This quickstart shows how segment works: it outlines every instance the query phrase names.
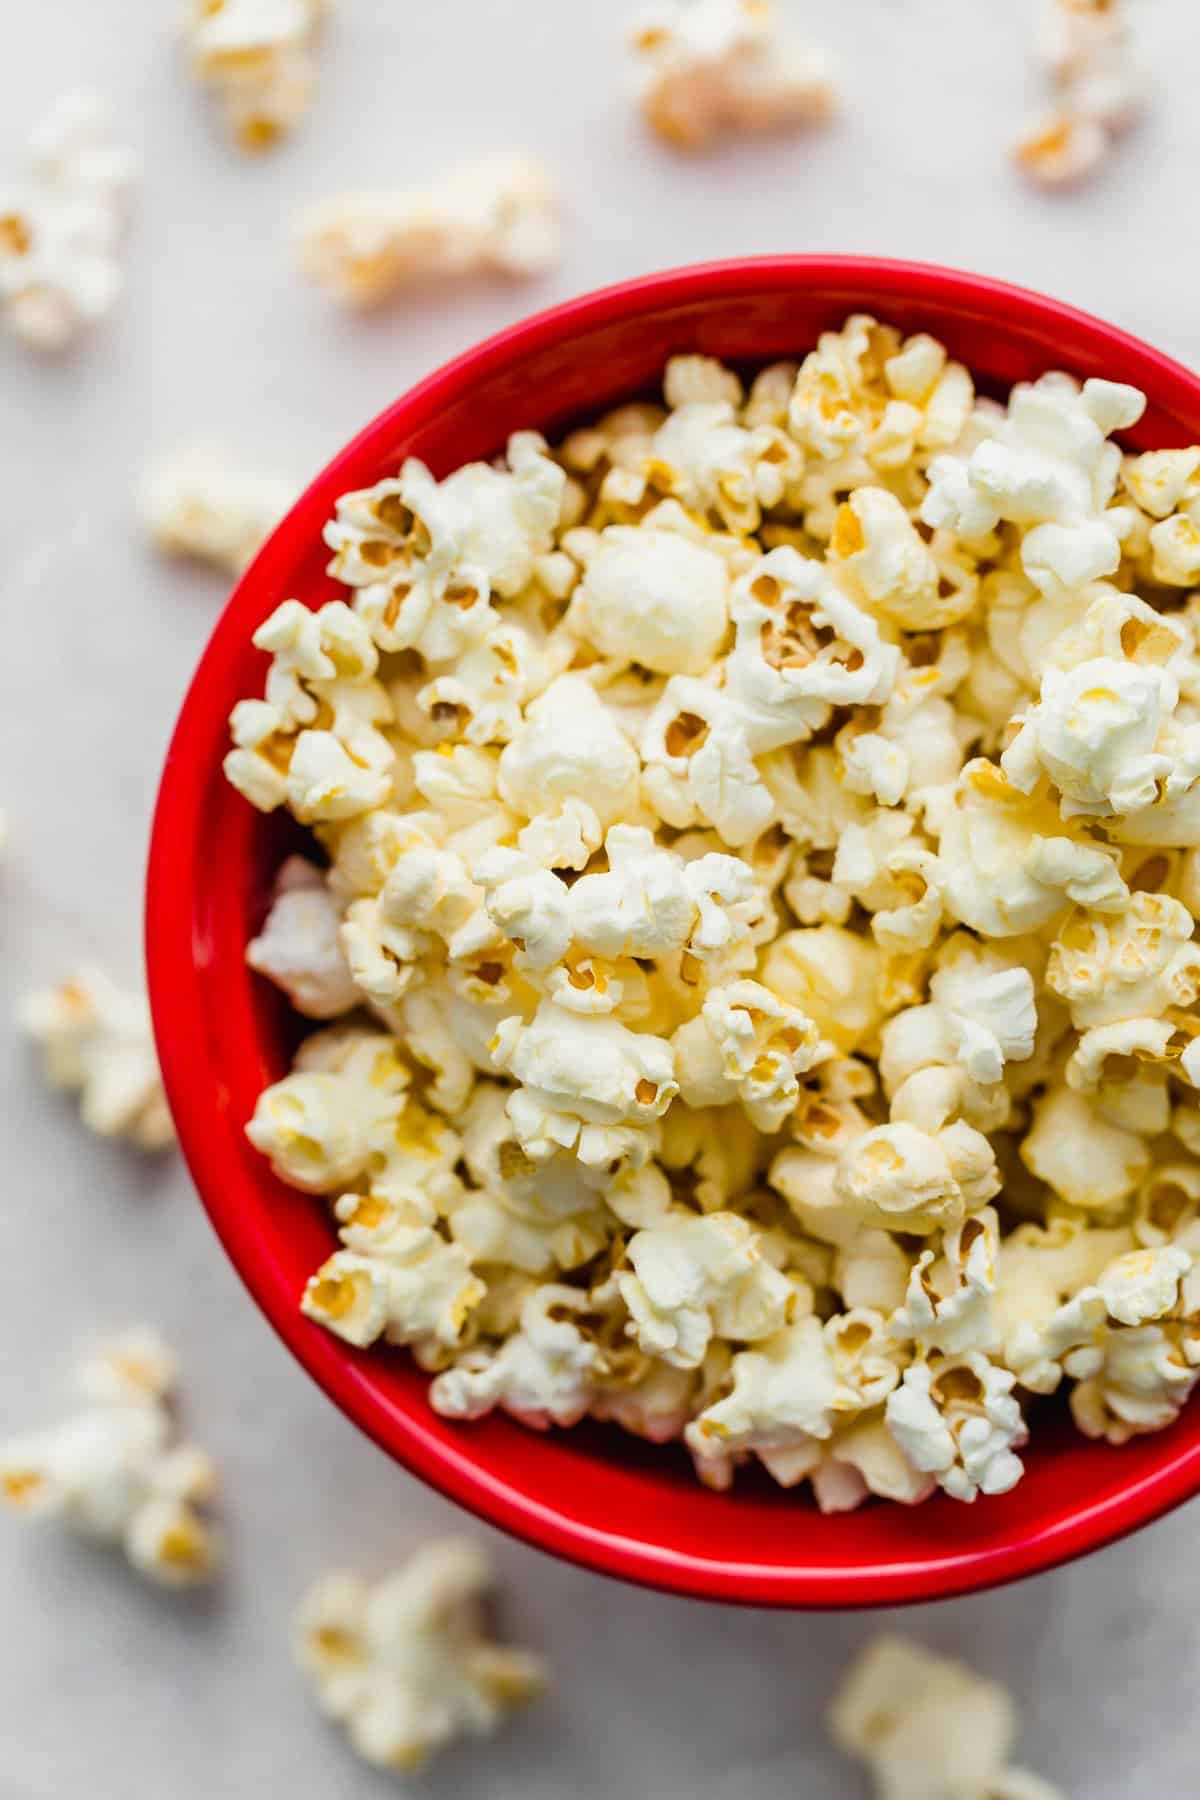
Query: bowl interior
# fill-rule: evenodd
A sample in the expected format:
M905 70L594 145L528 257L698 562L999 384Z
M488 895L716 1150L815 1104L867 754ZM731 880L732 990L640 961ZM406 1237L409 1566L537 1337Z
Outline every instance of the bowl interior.
M1200 1486L1200 1412L1189 1411L1172 1430L1114 1450L1082 1441L1055 1405L1040 1410L1023 1482L1008 1496L967 1507L940 1497L914 1510L877 1502L844 1517L821 1517L809 1499L748 1472L726 1496L700 1488L680 1447L651 1449L606 1426L541 1436L499 1417L467 1427L441 1421L425 1402L427 1379L399 1352L355 1353L298 1314L303 1282L335 1244L324 1203L279 1185L242 1134L261 1088L284 1073L300 1030L277 991L244 968L243 948L263 918L273 872L298 835L293 825L257 814L221 778L229 709L239 697L260 693L267 659L250 646L250 633L281 599L294 595L313 606L344 592L325 575L320 530L338 494L392 472L406 453L424 457L437 473L501 449L508 431L533 425L553 435L572 420L652 388L669 354L697 350L749 365L805 352L818 332L858 309L937 336L991 389L1052 367L1136 382L1152 401L1132 440L1136 448L1200 441L1200 383L1173 363L1096 321L1014 289L943 271L853 260L793 258L677 272L569 304L502 335L429 379L376 420L319 478L265 548L229 603L197 672L165 768L149 871L147 937L152 999L167 1088L201 1197L244 1280L288 1344L336 1402L402 1462L493 1522L588 1565L692 1593L773 1605L850 1605L926 1598L990 1584L1061 1560L1143 1522Z

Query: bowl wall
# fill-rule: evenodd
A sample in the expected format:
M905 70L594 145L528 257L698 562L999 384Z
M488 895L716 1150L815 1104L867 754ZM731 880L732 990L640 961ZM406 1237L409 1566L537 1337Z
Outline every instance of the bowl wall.
M781 258L682 270L591 295L516 326L452 363L392 405L323 472L270 540L231 598L197 670L164 768L147 879L147 955L158 1048L184 1151L214 1225L251 1292L284 1340L339 1407L405 1465L489 1521L581 1564L681 1592L760 1604L831 1607L925 1599L986 1586L1057 1563L1147 1521L1200 1488L1200 1407L1169 1431L1116 1450L1083 1442L1054 1406L1038 1420L1023 1482L1009 1495L967 1507L940 1497L914 1510L877 1503L843 1517L821 1517L810 1500L749 1473L725 1496L702 1489L679 1446L654 1449L597 1425L541 1436L499 1417L465 1427L438 1419L426 1402L427 1379L399 1352L356 1353L301 1316L297 1303L306 1279L335 1243L323 1203L279 1184L242 1134L260 1091L285 1072L298 1029L279 993L244 967L243 947L262 921L275 868L296 839L295 826L257 814L221 777L229 711L238 698L261 693L267 658L250 646L250 633L281 600L294 595L314 606L345 592L325 574L320 532L339 494L391 473L407 453L424 457L438 474L501 450L510 430L534 426L552 435L572 421L653 388L670 353L695 350L749 365L805 353L819 331L862 309L910 331L929 330L995 391L1052 367L1133 382L1147 391L1151 406L1129 441L1138 449L1200 441L1200 381L1124 333L1033 294L951 271L861 259Z

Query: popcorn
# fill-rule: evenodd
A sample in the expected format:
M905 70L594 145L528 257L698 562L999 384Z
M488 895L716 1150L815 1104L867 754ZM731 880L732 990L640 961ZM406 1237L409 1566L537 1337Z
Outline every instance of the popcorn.
M954 1499L972 1503L980 1493L988 1495L1007 1493L1020 1479L1024 1469L1016 1453L1029 1437L1018 1402L1011 1395L1017 1378L976 1350L954 1357L931 1356L930 1360L909 1364L898 1387L888 1396L885 1411L888 1429L915 1468L934 1474L940 1487Z
M492 1052L495 1069L509 1073L517 1084L507 1106L522 1149L536 1161L553 1153L555 1148L570 1149L589 1168L638 1153L637 1141L665 1110L679 1090L674 1078L672 1048L665 1040L632 1031L611 1016L575 1013L550 1000L543 1000L529 1024L516 1015L501 1022Z
M528 151L495 151L458 168L441 181L423 190L362 190L334 196L304 209L294 221L293 238L301 270L350 306L372 307L412 284L497 272L515 278L533 278L550 270L560 258L557 183L548 165Z
M81 89L63 95L28 141L28 175L0 194L0 309L13 332L35 350L60 350L112 310L123 286L118 256L135 164L133 153L113 141L109 108L97 94Z
M310 106L315 79L315 46L324 10L323 0L187 0L183 25L185 50L194 74L213 89L227 130L239 148L254 152L270 147L297 124Z
M634 95L647 122L665 141L686 149L702 148L727 131L768 130L823 121L837 104L837 65L827 52L793 37L779 21L770 0L698 0L689 6L677 0L662 0L636 20L631 31Z
M167 1106L155 1049L148 1005L143 995L123 988L101 967L89 963L57 987L29 993L18 1008L18 1023L43 1053L45 1076L50 1085L79 1095L80 1115L86 1127L102 1136L125 1138L143 1150L161 1150L174 1142L174 1129Z
M604 1356L598 1345L578 1328L573 1317L589 1309L589 1294L576 1288L545 1283L528 1296L521 1310L519 1329L494 1350L469 1350L452 1367L436 1377L430 1388L430 1401L436 1411L450 1418L478 1419L498 1406L525 1424L541 1429L574 1424L588 1411L596 1384L604 1369Z
M339 939L341 909L321 870L301 856L292 856L281 867L276 878L273 901L259 936L248 944L245 957L249 966L270 979L287 994L294 1007L308 1017L327 1020L346 1012L359 1003L360 993Z
M517 431L499 458L437 475L418 460L339 501L323 535L347 601L280 605L254 637L271 658L263 693L236 706L229 777L257 806L309 822L328 868L291 859L248 959L313 1019L334 1019L260 1097L247 1134L286 1183L328 1198L338 1243L304 1288L303 1311L350 1344L407 1346L444 1417L468 1422L498 1408L537 1430L601 1418L654 1442L685 1441L702 1480L721 1489L752 1459L788 1488L807 1482L821 1511L1008 1491L1027 1430L1016 1393L1066 1390L1079 1430L1118 1443L1175 1419L1200 1371L1200 956L1194 926L1200 907L1200 610L1171 589L1200 527L1200 449L1124 456L1111 437L1137 421L1143 397L1119 384L1049 375L988 401L935 340L857 317L751 383L702 354L671 359L660 404L622 406L555 445Z
M1071 183L1088 174L1107 157L1117 136L1135 122L1145 104L1149 86L1148 76L1132 49L1130 27L1120 0L1044 0L1037 42L1038 54L1059 92L1054 113L1026 129L1014 147L1014 158L1026 173L1048 185Z
M145 471L139 495L139 513L151 541L166 553L197 558L233 575L240 575L295 501L299 486L286 476L244 465L223 446L196 440L160 457Z
M631 1329L642 1349L679 1368L698 1368L714 1334L749 1342L768 1337L783 1327L796 1306L796 1294L790 1282L764 1259L756 1231L739 1215L719 1212L700 1217L680 1212L633 1236L626 1253L633 1272L619 1277L618 1286L631 1318Z
M1040 1778L1009 1764L1017 1726L1014 1705L1004 1689L979 1677L961 1663L929 1653L899 1637L885 1635L874 1638L845 1676L829 1712L829 1732L844 1754L862 1761L870 1771L878 1800L932 1800L933 1795L959 1796L965 1800L1063 1800L1058 1790Z
M77 1365L73 1379L81 1410L58 1425L18 1437L0 1446L0 1497L15 1511L34 1517L56 1516L84 1535L120 1546L131 1565L149 1580L171 1587L195 1586L214 1577L222 1559L222 1536L206 1514L216 1492L216 1475L209 1457L197 1447L177 1440L169 1403L176 1380L175 1359L155 1332L133 1329L106 1340Z
M424 1544L398 1572L372 1585L350 1572L331 1572L314 1583L301 1602L293 1624L293 1655L300 1670L312 1681L320 1709L344 1726L352 1748L365 1761L388 1769L412 1771L460 1736L490 1736L514 1708L538 1697L547 1684L547 1669L539 1657L489 1642L484 1629L483 1602L493 1580L484 1551L467 1540L448 1539Z
M728 572L721 558L677 532L611 525L601 532L575 595L573 612L578 615L580 628L605 655L668 674L700 675L707 670L722 647L728 619Z

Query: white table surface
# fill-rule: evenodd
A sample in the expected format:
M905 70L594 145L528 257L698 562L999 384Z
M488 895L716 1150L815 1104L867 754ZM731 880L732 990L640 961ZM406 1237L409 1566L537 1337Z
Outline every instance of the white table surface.
M159 763L183 688L223 598L219 579L156 561L138 540L130 497L146 454L203 431L306 474L415 377L505 322L554 299L651 268L733 253L820 249L891 253L956 263L1044 287L1109 316L1185 359L1200 357L1194 191L1200 156L1196 0L1140 0L1160 90L1149 122L1092 188L1067 198L1028 190L1006 163L1006 139L1039 97L1025 0L810 0L805 15L846 56L846 111L833 130L681 160L648 140L621 96L620 8L582 0L336 0L315 109L303 131L267 161L229 152L178 65L166 5L153 0L39 0L8 12L0 61L0 168L9 169L24 131L61 88L83 79L107 90L145 169L123 305L79 353L47 363L0 336L4 634L0 664L0 798L13 830L0 875L5 1002L86 952L137 968L143 852ZM315 1712L286 1655L287 1614L304 1583L331 1560L380 1571L424 1534L467 1523L345 1423L268 1332L218 1249L178 1157L151 1163L88 1138L9 1032L0 1037L6 1224L0 1319L0 1432L49 1418L70 1356L97 1330L136 1319L159 1322L184 1353L187 1419L223 1466L234 1554L222 1591L191 1602L147 1591L112 1560L57 1533L0 1521L0 1793L4 1800L237 1800L393 1791L354 1761ZM547 1651L560 1674L555 1696L492 1746L455 1753L422 1780L420 1792L491 1799L820 1800L864 1791L824 1741L820 1716L840 1666L884 1618L768 1615L672 1600L592 1577L485 1531L504 1576L512 1635ZM1081 1800L1181 1799L1199 1788L1196 1509L1074 1567L996 1594L891 1616L886 1622L964 1654L1014 1686L1028 1722L1021 1755ZM524 140L560 165L569 211L567 258L551 280L408 300L368 320L345 318L292 274L284 231L296 204L344 185L435 176L462 153Z

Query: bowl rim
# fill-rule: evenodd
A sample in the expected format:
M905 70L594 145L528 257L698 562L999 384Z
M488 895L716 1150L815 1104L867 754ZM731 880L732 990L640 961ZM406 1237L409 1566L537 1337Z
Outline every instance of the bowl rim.
M519 1539L588 1569L684 1596L752 1605L796 1608L848 1608L928 1601L985 1590L1067 1562L1148 1524L1200 1491L1200 1444L1176 1446L1155 1469L1107 1497L1077 1500L1069 1514L1006 1545L919 1563L837 1568L725 1562L586 1525L478 1467L469 1451L422 1432L418 1422L380 1401L363 1357L304 1318L229 1192L211 1088L196 1080L195 1041L190 1022L203 1013L203 976L193 952L191 913L178 903L178 846L214 772L205 765L201 747L211 742L216 706L206 691L209 662L244 639L246 603L267 570L285 568L311 536L314 490L325 488L374 441L414 427L473 383L514 358L666 304L763 291L846 287L870 294L885 314L889 297L953 305L962 318L1000 326L1015 313L1026 327L1036 324L1048 344L1070 342L1075 360L1115 350L1147 385L1190 388L1200 410L1200 376L1130 333L1035 290L940 265L868 256L792 255L737 258L689 265L622 281L555 304L504 328L449 360L391 402L316 475L231 593L191 677L166 755L151 828L145 895L145 952L151 1009L164 1082L183 1153L202 1203L236 1271L275 1333L340 1410L392 1457L454 1502Z

